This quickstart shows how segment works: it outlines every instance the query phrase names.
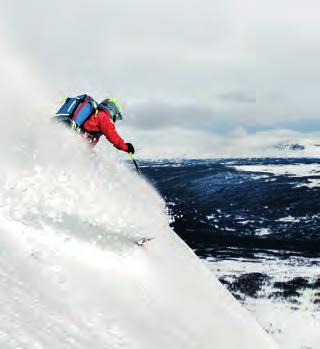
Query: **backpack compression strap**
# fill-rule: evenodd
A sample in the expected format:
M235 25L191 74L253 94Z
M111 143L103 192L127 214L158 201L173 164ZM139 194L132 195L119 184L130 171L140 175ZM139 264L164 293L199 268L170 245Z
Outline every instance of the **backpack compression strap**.
M96 116L98 112L98 106L96 102L89 96L88 96L77 109L72 118L72 120L75 120L81 111L85 106L88 103L92 102L93 106L93 108L95 111Z

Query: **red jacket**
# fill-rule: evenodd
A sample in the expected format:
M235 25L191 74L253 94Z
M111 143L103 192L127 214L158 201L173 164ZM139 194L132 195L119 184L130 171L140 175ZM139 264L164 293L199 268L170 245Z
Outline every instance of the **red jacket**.
M98 114L94 114L84 123L83 128L88 131L95 132L99 132L103 134L116 148L123 151L127 151L128 147L122 138L120 137L115 128L115 124L113 122L110 117L110 113L106 110L100 108ZM91 143L94 147L98 142L100 137L94 137Z

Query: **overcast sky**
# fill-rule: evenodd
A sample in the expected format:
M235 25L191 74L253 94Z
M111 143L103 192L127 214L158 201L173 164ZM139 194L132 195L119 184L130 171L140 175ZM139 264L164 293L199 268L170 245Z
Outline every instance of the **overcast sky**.
M261 139L267 140L266 134L279 135L279 140L316 139L319 126L320 101L318 94L320 90L320 24L319 20L320 4L318 0L187 0L163 0L159 1L141 0L95 0L89 1L59 0L51 1L37 0L19 1L1 0L1 35L10 46L10 53L2 47L2 55L17 55L32 68L32 74L49 94L51 106L63 96L86 92L100 99L110 95L124 101L128 117L119 128L126 137L131 137L145 155L151 154L151 149L161 155L164 134L172 150L172 155L187 154L181 150L192 145L196 156L205 153L215 155L215 149L219 155L225 147L232 156L231 140L253 137L261 149ZM239 150L238 140L233 150Z

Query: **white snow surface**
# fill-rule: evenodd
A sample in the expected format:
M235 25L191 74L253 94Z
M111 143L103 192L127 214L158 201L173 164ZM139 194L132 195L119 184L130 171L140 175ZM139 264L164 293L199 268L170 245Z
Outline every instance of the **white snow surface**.
M254 172L269 173L275 175L286 175L296 177L308 177L308 183L303 183L298 186L306 186L311 188L320 186L320 165L315 163L313 164L300 164L284 165L280 164L274 165L276 164L268 165L242 165L234 166L237 170L242 171Z
M36 124L32 118L25 125L22 132L14 129L9 142L3 142L0 151L1 167L0 176L0 348L11 349L72 349L93 348L97 349L136 348L196 349L273 348L278 347L252 317L217 280L207 268L169 227L164 202L155 190L132 170L127 168L113 153L94 155L83 143L79 137L46 122L46 118L38 118ZM133 242L143 237L156 237L144 247L139 247Z
M277 341L282 348L291 349L316 349L320 348L320 314L318 305L313 302L316 297L317 289L310 289L300 290L301 294L298 298L299 303L284 302L283 300L272 297L272 293L277 290L273 285L276 282L290 282L294 277L299 277L315 281L319 275L319 263L318 258L314 258L295 256L280 260L262 253L254 255L256 259L252 260L244 258L241 262L232 260L225 260L217 261L208 257L207 264L212 272L219 277L231 277L235 275L239 275L251 273L259 273L267 275L271 278L271 284L266 283L259 292L259 296L255 298L249 296L243 301L247 309L254 313L260 323Z

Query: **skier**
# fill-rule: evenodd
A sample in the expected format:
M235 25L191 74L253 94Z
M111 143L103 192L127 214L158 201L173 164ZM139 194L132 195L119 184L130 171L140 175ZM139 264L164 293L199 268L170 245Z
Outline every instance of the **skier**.
M97 144L99 140L101 135L104 135L111 144L118 149L129 153L134 154L135 150L131 143L125 143L116 130L115 125L116 122L123 119L123 109L120 103L115 99L106 99L98 106L98 112L93 114L84 122L83 127L83 135L88 141L93 148ZM109 108L107 109L102 107L105 105Z
M115 98L109 98L105 99L99 104L96 103L94 99L87 95L82 95L75 97L67 98L65 102L61 107L55 117L55 119L69 126L77 132L81 134L92 147L95 147L102 135L106 137L108 141L114 145L118 149L126 152L130 154L134 154L135 150L132 144L124 142L124 141L117 132L115 128L115 123L119 120L123 120L123 109L120 103Z
M125 143L115 129L115 123L119 120L123 120L123 109L121 105L116 99L110 98L105 99L99 104L91 97L85 94L75 97L68 97L58 111L54 116L54 119L60 123L72 129L83 137L87 141L90 146L95 147L102 135L106 137L108 141L114 145L118 149L127 152L131 157L138 173L141 174L133 155L135 153L135 149L131 143ZM145 237L133 242L139 246L145 246L146 243L154 239L154 237Z

